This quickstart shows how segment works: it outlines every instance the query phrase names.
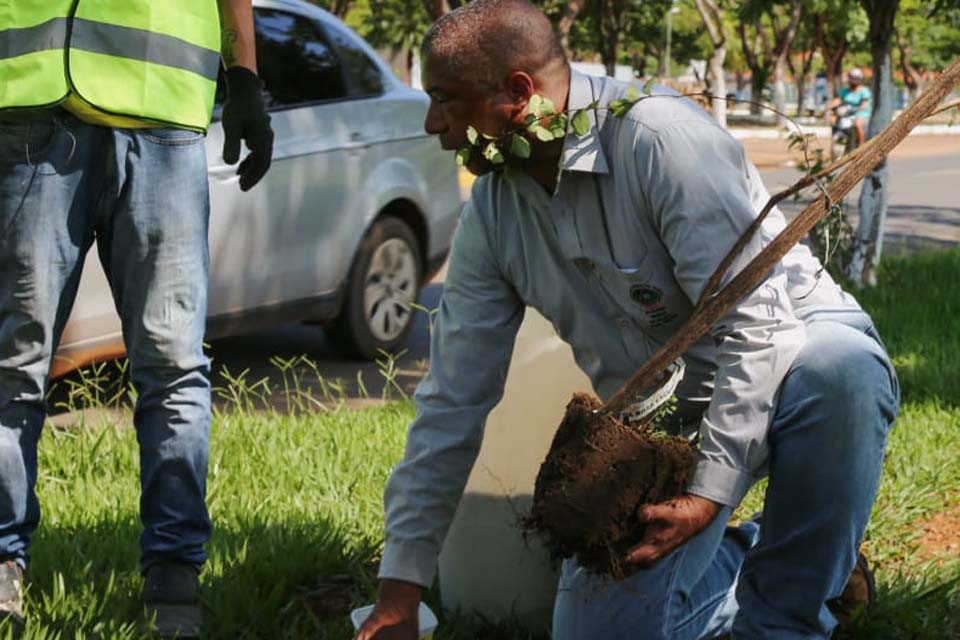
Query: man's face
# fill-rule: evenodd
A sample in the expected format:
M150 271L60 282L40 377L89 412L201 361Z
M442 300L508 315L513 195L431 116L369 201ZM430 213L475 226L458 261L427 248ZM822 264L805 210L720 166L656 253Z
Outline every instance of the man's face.
M498 137L511 127L512 104L505 92L480 86L450 72L446 65L428 56L424 62L422 76L423 85L431 100L425 120L424 127L427 133L438 136L443 149L452 151L468 144L467 128L472 125L478 132ZM473 153L467 168L477 176L488 172L494 167L477 153Z

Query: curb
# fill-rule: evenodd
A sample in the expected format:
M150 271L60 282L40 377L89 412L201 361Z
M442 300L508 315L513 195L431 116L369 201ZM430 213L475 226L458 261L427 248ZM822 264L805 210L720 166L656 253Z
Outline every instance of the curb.
M778 129L728 128L729 133L736 139L787 139L793 130ZM960 135L960 125L921 125L912 130L909 135ZM810 126L801 126L800 130L805 134L811 134L817 137L829 137L831 132L829 127L823 126L814 127Z

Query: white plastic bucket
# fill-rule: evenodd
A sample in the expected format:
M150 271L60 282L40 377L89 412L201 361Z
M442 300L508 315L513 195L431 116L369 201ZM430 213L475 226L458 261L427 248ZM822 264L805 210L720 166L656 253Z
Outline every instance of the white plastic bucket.
M421 602L419 608L418 614L419 618L419 636L420 640L431 640L434 632L438 625L438 621L435 615L427 605ZM368 605L351 610L350 617L355 630L358 630L363 623L372 612L374 605Z
M574 391L591 391L590 380L576 367L571 349L556 334L551 324L533 309L528 308L517 338L503 398L487 420L482 447L447 537L439 561L440 593L445 608L478 613L489 619L498 620L513 616L535 632L550 629L558 576L546 551L533 535L525 540L517 524L518 516L529 514L536 476L564 414L565 408Z

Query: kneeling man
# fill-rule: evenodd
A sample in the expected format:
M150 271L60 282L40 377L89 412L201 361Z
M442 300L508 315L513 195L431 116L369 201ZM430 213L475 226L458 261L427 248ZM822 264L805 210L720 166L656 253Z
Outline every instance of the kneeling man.
M416 393L417 417L410 428L405 455L386 487L386 544L380 570L380 598L358 639L416 638L416 612L422 590L433 582L439 551L481 443L485 418L501 397L515 335L528 304L551 321L602 399L608 397L684 323L712 273L770 197L740 144L691 101L677 97L646 98L618 118L606 106L629 95L627 83L582 75L570 68L546 17L525 0L477 0L439 19L423 43L424 84L432 100L424 126L450 151L465 145L469 126L494 137L522 127L532 97L539 94L570 113L589 106L590 131L532 144L530 158L507 158L513 170L507 176L474 152L467 167L480 176L459 222L432 342L430 371ZM895 373L869 317L833 281L806 247L797 245L765 279L684 356L687 372L678 390L678 429L699 441L698 461L685 495L667 504L642 506L639 515L647 524L645 538L627 554L637 571L621 582L591 574L570 557L563 564L554 617L554 639L712 638L730 632L738 639L828 638L837 623L831 606L851 577L879 480L886 438L899 406ZM739 527L727 527L728 517L755 481L769 477L762 515ZM774 210L732 268L738 272L784 225L783 215Z

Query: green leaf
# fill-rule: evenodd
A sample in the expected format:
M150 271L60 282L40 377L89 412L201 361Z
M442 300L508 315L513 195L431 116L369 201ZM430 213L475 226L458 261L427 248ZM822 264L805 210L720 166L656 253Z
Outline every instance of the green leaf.
M584 110L576 110L572 119L572 128L577 135L582 137L588 133L591 127L590 119L588 113Z
M477 129L471 125L467 127L466 133L468 141L473 145L477 144L477 142L479 135Z
M587 106L583 108L586 110L592 110L596 109L599 105L599 101L595 100L587 105Z
M541 114L540 110L541 110L543 100L541 96L537 94L535 94L529 99L527 108L529 113L539 118Z
M534 132L536 136L539 140L544 142L548 142L552 141L555 137L554 133L550 130L542 126L538 126Z
M640 95L635 85L629 84L625 96L625 100L633 102L639 100L641 96Z
M538 116L532 113L528 113L524 119L524 126L528 127L539 120Z
M484 157L493 164L502 164L504 161L503 155L497 146L495 142L489 142L483 152Z
M655 78L651 76L645 83L642 88L642 93L645 95L651 95L655 82Z
M612 114L616 117L622 117L630 108L635 103L621 99L617 99L610 102L608 106Z
M540 109L540 115L545 116L554 114L556 111L554 103L548 98L543 97Z
M531 148L530 143L526 138L519 134L514 133L511 137L510 146L510 153L516 157L525 159L530 157L531 153Z
M466 166L470 159L472 152L471 146L465 146L459 148L456 153L456 161L458 166Z
M566 133L569 120L567 114L560 113L553 118L548 128L555 133L556 137L563 137Z

